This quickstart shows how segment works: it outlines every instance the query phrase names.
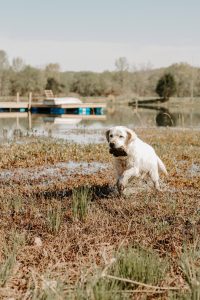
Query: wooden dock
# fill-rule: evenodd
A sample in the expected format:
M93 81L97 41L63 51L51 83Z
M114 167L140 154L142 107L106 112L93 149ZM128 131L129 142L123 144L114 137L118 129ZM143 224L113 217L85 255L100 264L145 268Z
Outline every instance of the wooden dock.
M26 109L30 108L29 105L29 103L23 102L0 102L0 110L1 108L16 109Z
M65 109L82 108L104 108L106 107L106 103L77 103L71 104L73 103L65 104L52 105L46 104L34 104L33 102L32 107L37 108L43 108L47 107L52 108L61 108Z
M106 107L106 103L77 103L71 104L73 103L65 104L57 104L59 105L52 104L48 104L33 102L31 104L28 102L0 102L0 109L25 109L30 110L33 108L38 108L36 109L43 108L61 108L66 109L85 108L104 108Z
M33 114L32 117L32 119L35 119L39 117L47 118L48 117L53 118L57 118L57 117L61 119L73 119L90 120L106 120L106 115L97 115L93 114L89 115L77 114L63 114L59 115L49 114Z

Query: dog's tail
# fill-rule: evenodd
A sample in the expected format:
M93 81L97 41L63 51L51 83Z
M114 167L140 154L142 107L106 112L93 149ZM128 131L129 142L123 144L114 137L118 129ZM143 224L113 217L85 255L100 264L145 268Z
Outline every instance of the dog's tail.
M168 175L168 173L164 164L161 159L157 156L157 158L158 168L166 175Z

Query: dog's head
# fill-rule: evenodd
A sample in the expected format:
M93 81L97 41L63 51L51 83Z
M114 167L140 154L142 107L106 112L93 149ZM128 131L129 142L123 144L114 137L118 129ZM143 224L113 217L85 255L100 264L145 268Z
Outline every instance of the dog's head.
M136 136L135 132L128 128L123 126L117 126L109 129L106 133L106 137L109 144L110 149L110 153L117 157L120 156L127 156L128 148L129 144L136 138Z

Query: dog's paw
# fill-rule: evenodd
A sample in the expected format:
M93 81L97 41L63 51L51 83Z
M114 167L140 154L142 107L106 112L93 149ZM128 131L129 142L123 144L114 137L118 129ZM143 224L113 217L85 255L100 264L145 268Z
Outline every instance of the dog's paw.
M122 181L123 180L118 179L117 184L117 188L120 195L121 195L124 190L125 186Z

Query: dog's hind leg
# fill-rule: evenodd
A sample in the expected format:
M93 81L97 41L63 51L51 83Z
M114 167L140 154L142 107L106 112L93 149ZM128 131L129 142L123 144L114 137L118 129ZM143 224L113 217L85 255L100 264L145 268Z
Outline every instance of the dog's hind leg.
M141 179L147 184L148 183L146 177L149 176L149 172L143 172L141 175Z
M150 173L151 180L153 181L154 187L157 189L155 190L161 191L159 181L159 177L158 170L152 170Z

